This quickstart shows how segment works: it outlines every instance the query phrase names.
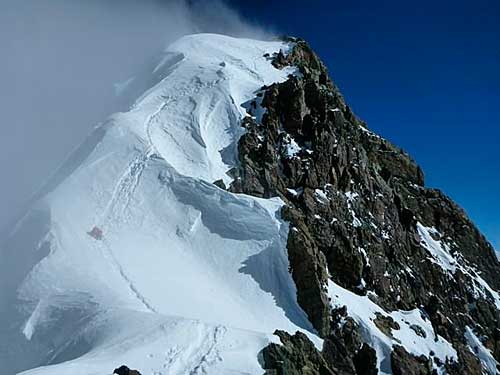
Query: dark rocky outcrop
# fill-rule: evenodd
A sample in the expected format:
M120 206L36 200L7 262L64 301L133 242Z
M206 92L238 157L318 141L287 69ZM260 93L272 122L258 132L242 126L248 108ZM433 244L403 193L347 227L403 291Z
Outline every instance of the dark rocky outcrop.
M465 327L473 328L485 347L500 361L500 314L495 304L496 291L500 290L500 267L492 247L469 219L463 210L439 190L425 188L423 171L407 153L368 130L365 123L356 117L330 78L324 65L305 42L294 39L295 47L288 55L277 54L272 61L276 67L296 66L301 72L282 83L263 88L262 105L266 111L261 121L248 116L242 124L247 130L239 142L240 167L234 171L235 179L229 190L261 197L280 196L285 203L281 216L290 224L287 248L292 276L297 286L297 300L318 332L325 340L323 352L312 354L313 348L305 344L306 336L293 339L281 333L284 350L274 345L266 351L266 365L273 365L278 360L285 361L291 373L321 373L319 369L303 372L304 364L315 356L325 367L342 374L364 374L377 373L373 369L375 353L359 328L344 309L333 308L341 302L329 299L327 288L329 279L344 288L361 296L367 296L385 311L420 309L423 317L431 322L435 333L451 343L457 352L458 358L454 363L440 363L431 356L413 357L401 346L396 345L390 355L393 373L425 374L440 366L450 373L458 373L466 367L469 374L479 374L481 370L464 337ZM444 264L425 241L424 235L439 243L445 251L449 263ZM383 315L377 318L377 326L389 336L396 326ZM415 324L411 329L422 338L425 332Z
M378 329L382 332L387 336L393 338L392 330L399 330L400 328L399 324L393 320L390 316L385 316L379 313L377 313L374 322Z
M364 343L359 351L355 355L353 358L353 361L355 368L357 374L374 375L378 375L377 364L377 359L375 350L371 347L368 344Z
M114 370L113 374L122 375L141 375L139 371L129 369L127 366L123 365Z
M335 375L339 373L330 367L322 356L316 349L310 340L303 333L297 332L294 336L282 331L276 331L275 334L280 338L282 345L272 344L265 348L262 354L265 364L266 374L287 375L300 375L304 374L311 375Z
M323 356L327 359L328 363L335 363L341 374L377 374L376 363L376 351L363 341L358 324L351 318L346 316L346 310L343 310L341 313L345 320L340 324L336 325L334 329L325 339L323 347Z
M391 363L394 375L429 375L433 374L432 365L431 360L424 356L417 357L408 353L403 347L399 346L395 346L391 354Z

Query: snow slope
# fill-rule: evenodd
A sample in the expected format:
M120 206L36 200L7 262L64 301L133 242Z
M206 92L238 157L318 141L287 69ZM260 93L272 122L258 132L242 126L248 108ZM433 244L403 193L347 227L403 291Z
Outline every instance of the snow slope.
M279 218L280 200L264 200L229 193L211 184L218 178L230 183L228 172L237 162L237 142L242 133L240 121L246 115L245 106L262 86L285 80L294 69L276 70L264 56L291 47L281 42L264 42L207 34L183 37L167 49L164 59L146 79L156 82L128 112L116 114L96 129L41 191L31 209L19 223L2 248L0 270L0 361L5 375L24 370L30 375L78 373L84 375L110 374L114 368L124 363L147 374L215 374L262 373L257 354L272 338L274 329L303 330L318 342L305 315L296 302L296 290L289 273L285 246L288 228ZM102 240L88 234L102 232Z

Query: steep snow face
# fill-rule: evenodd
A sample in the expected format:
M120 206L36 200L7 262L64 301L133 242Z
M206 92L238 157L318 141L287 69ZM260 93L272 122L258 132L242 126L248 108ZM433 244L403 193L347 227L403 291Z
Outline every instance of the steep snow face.
M261 373L257 354L271 339L274 329L303 330L318 342L305 315L296 302L296 290L289 273L285 246L288 228L279 218L280 201L259 199L229 193L211 184L216 180L230 181L229 171L237 162L237 142L242 133L241 120L246 114L245 108L262 86L286 80L293 69L276 70L264 55L288 50L289 45L279 42L261 42L215 35L202 34L182 38L165 52L165 58L151 74L159 81L138 100L129 112L115 115L105 124L99 127L42 190L37 202L11 235L0 255L0 361L7 374L42 366L26 374L108 374L122 362L147 374L190 374Z

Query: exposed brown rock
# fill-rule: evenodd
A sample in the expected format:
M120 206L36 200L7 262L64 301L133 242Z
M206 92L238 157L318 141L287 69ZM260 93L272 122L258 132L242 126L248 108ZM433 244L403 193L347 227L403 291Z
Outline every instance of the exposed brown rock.
M355 359L363 345L363 337L354 323L340 329L341 312L331 309L326 290L328 277L344 288L360 295L368 294L385 311L420 309L422 316L431 322L435 332L453 345L458 353L458 364L445 364L449 370L473 364L464 338L465 326L478 330L496 359L500 362L500 313L493 301L494 296L477 281L480 276L493 290L500 291L500 266L492 248L460 207L439 190L425 188L423 171L407 153L369 131L364 123L355 116L330 78L324 65L305 42L292 38L295 45L291 53L274 55L273 64L279 68L289 65L298 67L302 75L290 77L286 82L263 88L262 106L267 110L260 124L250 117L245 119L243 125L247 130L239 142L240 167L234 171L235 181L228 189L262 197L280 196L286 204L281 216L290 223L288 252L292 276L297 286L297 300L318 332L325 340L324 359L346 373L356 374ZM433 230L433 236L444 245L455 260L456 270L452 272L440 266L423 244L417 229L417 222ZM392 357L398 368L410 367L410 371L426 371L437 366L430 353L425 359L409 356L401 347ZM379 316L375 324L390 337L396 326ZM419 336L426 336L420 326L409 327ZM342 301L330 301L335 305Z
M413 355L408 353L403 347L399 346L395 346L391 354L391 364L393 375L429 375L433 374L432 365L431 360L424 356L417 357Z
M356 371L357 374L374 375L378 375L377 364L377 359L375 350L367 344L365 342L362 347L354 357L353 360Z
M385 316L379 313L376 313L376 318L374 321L375 325L387 336L391 338L393 338L392 330L399 330L400 328L399 324L393 320L393 318L389 316Z
M282 345L271 344L263 350L262 354L265 365L266 374L287 375L335 375L339 373L330 367L308 338L304 334L297 332L294 336L282 331L276 331L275 334L280 338Z

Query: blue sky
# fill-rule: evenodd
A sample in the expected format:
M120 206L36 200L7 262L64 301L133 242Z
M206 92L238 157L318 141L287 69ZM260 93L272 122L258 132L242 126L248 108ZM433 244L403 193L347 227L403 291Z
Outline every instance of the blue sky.
M368 123L369 127L408 151L425 170L427 186L440 188L463 207L498 250L500 247L500 1L426 1L412 2L390 1L320 1L312 0L305 2L255 0L251 2L231 1L244 17L283 33L301 37L308 41L327 64L333 78L356 113Z

